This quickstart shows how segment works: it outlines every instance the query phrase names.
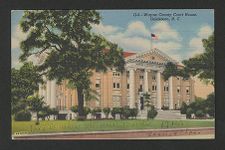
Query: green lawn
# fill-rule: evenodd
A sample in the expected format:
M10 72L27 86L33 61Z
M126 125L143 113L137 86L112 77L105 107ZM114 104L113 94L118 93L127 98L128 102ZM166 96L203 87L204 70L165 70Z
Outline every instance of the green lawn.
M35 125L35 121L12 121L12 134L20 132L21 134L26 133L26 134L35 133L44 133L49 132L47 133L58 132L74 132L93 131L100 131L121 130L142 129L149 129L170 128L180 128L201 127L213 127L214 125L214 121L210 121L188 120L177 121L153 120L97 120L77 121L73 121L65 120L63 121L41 121L39 125Z

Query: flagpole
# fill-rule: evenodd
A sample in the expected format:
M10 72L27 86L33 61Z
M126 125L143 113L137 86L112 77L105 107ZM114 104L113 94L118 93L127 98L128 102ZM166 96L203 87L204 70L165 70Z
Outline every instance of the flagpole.
M151 36L150 43L151 41L150 50L152 50L152 34L151 32Z

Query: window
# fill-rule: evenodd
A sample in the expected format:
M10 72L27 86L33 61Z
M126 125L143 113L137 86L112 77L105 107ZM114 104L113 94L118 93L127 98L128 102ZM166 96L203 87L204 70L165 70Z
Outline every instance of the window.
M140 87L139 91L142 92L143 90L143 88L141 84Z
M155 90L157 90L157 86L155 85L153 85L152 88L153 92Z
M118 72L113 72L113 76L120 76L120 73Z
M186 94L189 94L189 87L186 87Z
M180 93L180 87L177 87L177 93Z
M164 86L164 91L168 91L168 86Z
M100 84L96 83L96 88L99 88L100 86Z
M152 80L155 80L156 79L155 76L152 76Z
M127 71L126 74L127 77L129 77L129 71Z
M113 83L113 88L116 88L116 83Z
M129 84L127 84L127 89L129 89Z
M121 84L117 83L117 88L120 88L120 85Z
M141 74L140 79L144 79L144 76L142 75Z
M120 107L120 103L121 97L119 96L114 96L112 97L113 101L113 106L116 107Z

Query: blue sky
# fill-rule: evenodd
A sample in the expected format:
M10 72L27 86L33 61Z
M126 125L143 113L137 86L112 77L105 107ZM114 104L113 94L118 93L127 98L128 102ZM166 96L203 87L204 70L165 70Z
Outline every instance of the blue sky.
M186 59L204 51L201 41L203 38L207 38L214 30L214 11L211 9L152 9L140 9L142 10L134 9L129 10L98 10L102 18L100 25L93 25L93 31L104 36L109 40L117 44L126 51L140 52L148 50L152 47L157 48L166 53L173 58L179 61ZM12 11L11 16L11 31L12 63L12 67L16 67L20 66L18 59L21 52L19 48L19 42L25 38L26 34L22 33L19 27L19 21L22 16L23 11ZM167 19L163 21L157 21L152 19L148 16L144 16L144 14L153 15L157 15L153 18L160 19ZM153 33L158 36L158 40L153 40L151 44L150 36L152 32ZM185 16L185 14L194 14L194 16ZM179 14L183 14L183 16L176 16ZM175 20L172 20L173 16ZM141 16L136 16L139 14Z

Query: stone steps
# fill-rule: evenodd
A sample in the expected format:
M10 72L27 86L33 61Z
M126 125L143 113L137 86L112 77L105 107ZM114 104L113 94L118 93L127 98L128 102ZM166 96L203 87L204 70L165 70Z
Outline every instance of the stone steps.
M179 110L158 110L158 113L155 119L170 120L174 120L178 119L176 120L181 120L186 119L186 116L182 114L181 115ZM139 112L137 116L138 119L146 119L147 117L147 111L145 110L143 110Z
M158 110L158 113L155 119L168 119L166 120L175 119L186 119L186 116L182 114L181 115L179 110L168 110L164 111L162 110Z

